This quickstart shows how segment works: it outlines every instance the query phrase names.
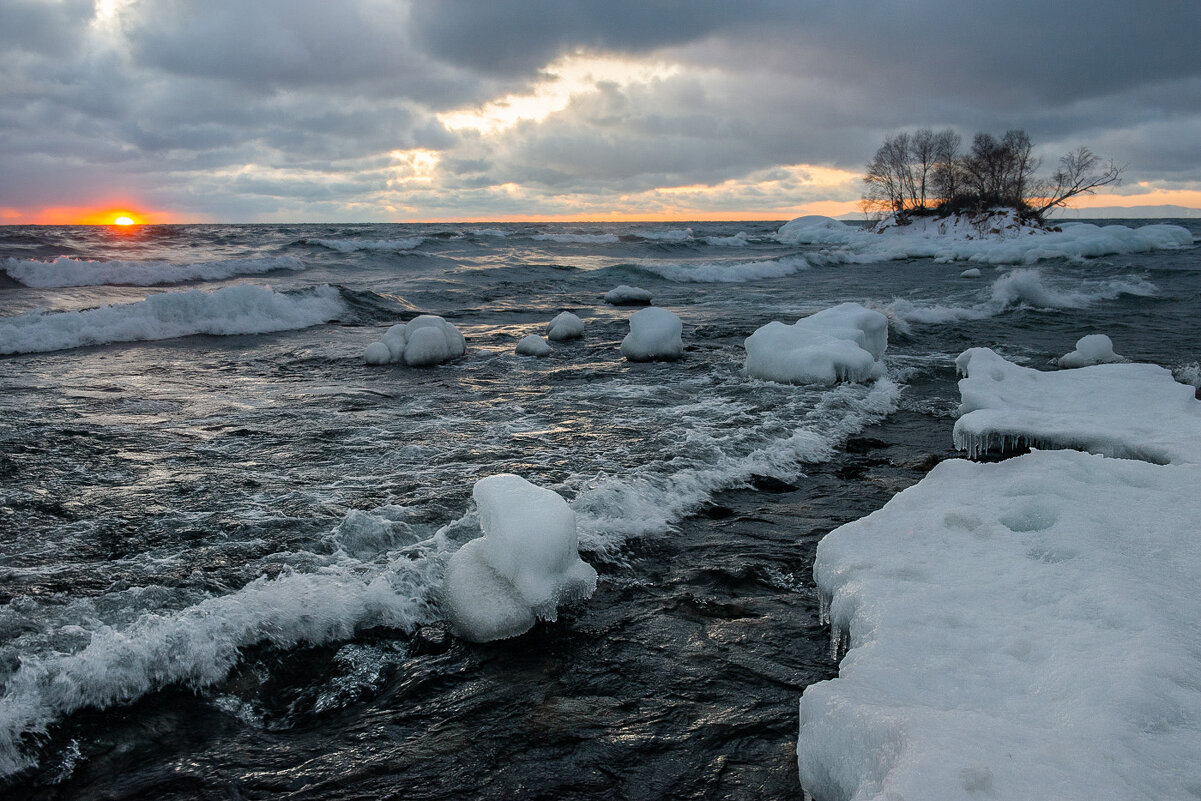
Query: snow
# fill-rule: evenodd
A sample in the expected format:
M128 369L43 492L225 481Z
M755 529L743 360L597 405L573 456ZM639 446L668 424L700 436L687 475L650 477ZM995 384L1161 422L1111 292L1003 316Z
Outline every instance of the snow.
M608 291L604 297L604 302L613 305L649 305L653 299L650 292L644 288L625 285L620 285Z
M847 244L859 241L863 238L863 231L833 218L817 215L809 215L796 218L784 224L776 233L777 240L785 244Z
M179 264L157 261L98 261L78 259L64 256L48 262L7 258L0 262L0 268L16 281L28 287L50 288L107 285L148 286L194 281L209 281L226 279L238 275L262 274L280 270L300 271L306 268L300 260L292 256L238 259Z
M277 292L265 286L239 285L210 290L190 290L158 293L136 303L104 306L81 311L33 312L0 318L0 354L42 352L108 343L160 340L198 334L221 335L253 334L305 328L339 318L348 311L338 290L325 284L294 293Z
M519 341L515 351L517 355L540 357L548 356L551 352L551 347L543 338L536 335L531 334Z
M832 531L819 545L814 573L836 641L849 644L836 679L808 686L801 700L797 752L801 783L813 799L1018 799L1197 798L1197 746L1201 741L1201 605L1200 466L1162 466L1070 451L1036 452L992 465L948 460L875 513Z
M621 346L621 354L632 361L673 360L680 358L683 354L682 331L682 320L672 312L658 307L648 307L632 314L629 320L630 332L623 340Z
M439 316L421 315L406 323L391 326L379 342L371 343L364 352L364 362L369 365L381 365L401 362L412 367L436 365L463 356L466 351L465 340L457 328Z
M1110 456L1143 459L1159 463L1201 463L1201 402L1195 399L1193 388L1176 382L1169 370L1156 365L1136 363L1094 365L1073 370L1044 372L1013 364L988 348L971 348L955 359L961 376L959 418L954 425L954 444L974 457L991 449L1007 450L1022 443L1039 448L1078 448Z
M981 277L981 270L978 268L971 268L964 270L960 273L960 277L967 278L977 278Z
M546 326L546 335L549 340L554 341L582 338L584 333L584 322L573 313L564 311L551 320Z
M844 303L801 319L791 325L774 321L756 330L745 342L746 353L745 372L754 377L783 383L802 384L833 384L839 381L866 381L883 376L882 358L887 346L888 319L882 314L855 303Z
M1112 340L1106 335L1100 334L1082 336L1076 343L1075 350L1057 359L1057 364L1062 368L1073 368L1106 363L1122 362L1127 360L1114 352Z
M455 632L465 639L482 642L516 636L528 631L538 619L556 620L559 605L590 596L595 591L597 575L595 570L579 558L575 514L560 495L511 474L497 474L478 481L473 489L483 536L465 544L449 559L443 590L443 602Z

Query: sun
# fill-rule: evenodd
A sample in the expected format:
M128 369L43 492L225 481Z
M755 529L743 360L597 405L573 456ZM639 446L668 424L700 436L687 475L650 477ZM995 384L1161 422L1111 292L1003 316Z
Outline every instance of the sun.
M114 225L123 226L135 225L135 220L128 216L123 215L117 217L112 221Z

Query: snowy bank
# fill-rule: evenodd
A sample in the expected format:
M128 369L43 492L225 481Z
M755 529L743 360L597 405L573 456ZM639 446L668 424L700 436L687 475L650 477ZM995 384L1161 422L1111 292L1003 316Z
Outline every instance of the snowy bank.
M560 495L511 474L498 474L477 481L472 493L478 506L483 536L465 544L449 559L443 591L443 603L456 634L466 639L481 642L517 636L531 629L537 619L556 621L558 606L573 600L590 597L596 588L597 572L579 558L575 514Z
M760 328L745 340L746 358L744 371L751 376L783 383L804 384L832 384L838 381L866 381L883 376L882 358L887 346L888 320L884 315L855 303L844 303L801 319L792 325L774 321Z
M803 787L815 799L1025 799L1194 798L1198 790L1197 745L1201 740L1201 595L1201 542L1196 523L1201 517L1201 466L1160 466L1069 451L1037 452L996 464L947 461L872 515L834 530L819 545L814 573L835 634L849 645L837 678L807 687L800 703L798 764Z
M961 376L959 418L954 425L954 444L974 457L991 449L1009 450L1021 444L1043 448L1077 448L1111 456L1142 459L1159 463L1201 463L1201 403L1195 399L1193 388L1176 382L1168 369L1150 364L1103 364L1065 371L1044 372L1013 364L988 348L970 348L955 360Z
M465 340L457 328L439 316L421 315L406 323L394 325L386 332L381 340L368 346L364 354L364 362L369 365L381 365L401 362L412 367L436 365L463 356L466 351Z
M629 320L630 332L623 340L621 346L621 354L631 361L676 360L683 355L682 330L682 322L678 316L668 310L656 307L648 307L632 314Z

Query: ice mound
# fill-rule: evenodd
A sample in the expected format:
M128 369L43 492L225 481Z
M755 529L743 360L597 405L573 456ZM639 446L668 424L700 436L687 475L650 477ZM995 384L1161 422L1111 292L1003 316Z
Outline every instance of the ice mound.
M638 287L633 287L626 285L621 285L609 291L604 295L604 302L613 305L649 305L652 300L652 295L648 290Z
M555 621L559 604L590 597L596 588L597 572L579 558L575 514L559 494L536 486L514 474L498 474L477 481L472 493L478 507L483 536L469 542L450 557L442 594L447 613L457 635L479 643L516 636L529 630L538 618Z
M1083 336L1076 342L1075 350L1061 357L1057 361L1058 366L1065 368L1075 368L1106 363L1125 362L1125 358L1115 353L1111 339L1103 333Z
M1140 459L1161 463L1201 463L1201 401L1196 400L1192 388L1176 382L1168 369L1150 364L1102 364L1065 371L1043 372L1013 364L988 348L971 348L957 357L961 403L954 429L954 445L973 457L992 449L1008 450L1021 444L1043 448L1076 448L1111 456Z
M1049 799L1083 801L1105 798L1186 799L1198 793L1197 745L1201 740L1201 594L1201 542L1196 523L1201 517L1201 468L1195 465L1160 466L1069 451L1037 452L991 465L948 460L875 513L832 531L819 545L814 572L836 641L849 646L835 679L810 685L801 698L797 751L801 784L814 799Z
M336 288L325 285L294 293L276 292L265 286L239 285L210 290L176 291L150 295L145 300L129 304L104 306L88 310L50 313L33 312L0 318L0 354L43 352L109 343L160 340L198 334L221 335L254 334L306 328L340 318L348 311L341 295Z
M402 362L411 367L436 365L463 356L466 351L465 340L457 328L439 316L421 315L406 323L393 325L384 335L381 341L370 344L364 353L364 362L369 365L379 365Z
M541 337L531 334L519 341L515 351L517 355L540 357L548 356L551 352L551 348L547 342Z
M551 320L546 327L546 335L549 340L554 341L582 338L584 334L584 322L573 313L564 311Z
M967 278L976 278L981 277L981 270L978 268L971 268L964 270L960 273L960 277Z
M621 354L632 361L675 360L683 355L682 330L682 323L679 317L668 310L656 307L648 307L632 314L629 320L630 332L623 340L621 346Z
M809 215L796 218L786 223L777 230L776 239L785 244L844 244L862 240L864 233L861 229L846 224L838 220L820 215Z
M833 384L839 381L866 381L883 376L882 358L887 346L888 319L882 314L855 303L844 303L801 319L792 325L774 321L756 330L745 342L746 353L745 372L754 377L783 383L804 384Z
M292 256L226 260L181 264L158 261L135 262L121 261L93 261L63 256L49 262L8 258L0 262L0 268L15 280L29 287L50 288L107 285L147 286L196 281L220 280L239 275L263 274L279 270L299 271L305 268L300 260Z

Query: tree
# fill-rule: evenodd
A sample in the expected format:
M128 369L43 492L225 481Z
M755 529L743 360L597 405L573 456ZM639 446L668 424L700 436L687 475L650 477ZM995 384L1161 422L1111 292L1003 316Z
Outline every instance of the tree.
M1042 188L1042 205L1032 211L1039 219L1052 208L1064 206L1071 198L1084 194L1093 194L1097 188L1119 183L1124 168L1118 166L1111 160L1105 163L1086 147L1082 146L1060 158L1060 167Z

